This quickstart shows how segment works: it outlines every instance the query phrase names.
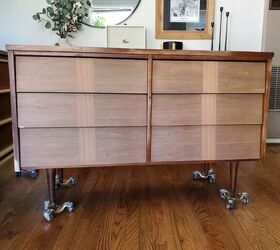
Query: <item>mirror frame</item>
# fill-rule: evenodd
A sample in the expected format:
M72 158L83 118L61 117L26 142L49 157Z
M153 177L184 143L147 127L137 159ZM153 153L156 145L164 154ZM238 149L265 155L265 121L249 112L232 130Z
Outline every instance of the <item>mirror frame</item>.
M142 0L138 0L138 2L134 9L129 16L122 21L116 24L110 24L113 25L119 25L123 23L129 19L135 12L138 8ZM107 27L105 26L95 26L87 23L83 21L81 23L84 25L88 26L88 27L100 29L104 29Z

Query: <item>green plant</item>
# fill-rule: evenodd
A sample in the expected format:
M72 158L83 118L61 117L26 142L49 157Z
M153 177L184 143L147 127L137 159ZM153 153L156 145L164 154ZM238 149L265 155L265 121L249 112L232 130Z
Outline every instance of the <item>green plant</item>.
M104 27L105 25L105 21L106 21L105 17L99 16L99 15L95 17L93 23L94 26L99 27Z
M83 19L88 16L88 11L91 6L91 2L88 0L46 0L48 5L45 9L44 7L41 12L38 12L33 15L33 19L39 22L45 22L45 29L52 29L56 34L62 38L71 37L73 36L69 33L76 32L81 29Z

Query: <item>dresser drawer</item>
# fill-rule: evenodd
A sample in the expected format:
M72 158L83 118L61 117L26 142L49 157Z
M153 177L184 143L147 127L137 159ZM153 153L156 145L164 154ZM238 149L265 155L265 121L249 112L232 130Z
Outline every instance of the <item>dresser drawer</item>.
M26 129L20 129L21 163L23 167L37 167L35 168L84 165L105 164L132 163L144 163L146 160L146 127L126 127L124 128L80 128Z
M18 121L19 127L69 127L112 126L146 126L146 111L147 99L146 95L120 94L84 94L30 93L18 93Z
M265 93L265 63L247 62L226 62L194 61L163 61L159 60L153 62L153 68L154 72L153 77L153 92L156 93Z
M260 159L260 140L261 126L255 125L243 125L241 126L187 126L165 127L153 127L152 132L152 151L151 153L153 162L170 161L175 161L224 160Z
M16 67L17 91L22 92L79 92L112 93L147 93L147 60L113 59L79 58L61 57L30 57L18 56L16 59Z
M202 94L174 95L170 94L166 95L155 95L153 95L152 110L152 124L161 126L172 125L213 125L220 124L218 125L227 124L262 124L262 118L263 94Z

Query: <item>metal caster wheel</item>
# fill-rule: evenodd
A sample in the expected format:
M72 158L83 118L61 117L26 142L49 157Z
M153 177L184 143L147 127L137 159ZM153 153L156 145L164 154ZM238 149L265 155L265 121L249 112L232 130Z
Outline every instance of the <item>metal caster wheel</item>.
M69 181L73 187L74 186L77 184L77 178L76 177L71 177L69 180Z
M235 200L231 198L229 198L226 202L226 208L229 210L233 209L235 205Z
M211 174L208 176L208 180L210 184L212 184L216 183L216 175L215 174Z
M74 211L74 207L73 202L66 202L64 203L65 207L69 213Z
M226 200L229 196L230 198L230 192L227 190L223 188L221 189L220 190L220 197L222 200Z
M200 175L200 172L198 171L194 171L192 174L192 178L193 180L197 180Z
M243 193L241 193L240 196L240 201L241 201L243 205L247 205L249 202L249 194L245 192Z
M49 222L50 222L54 219L54 215L55 215L53 210L50 209L48 210L43 211L43 215L45 219Z
M38 172L36 171L32 171L31 173L31 177L32 179L36 179L38 176Z

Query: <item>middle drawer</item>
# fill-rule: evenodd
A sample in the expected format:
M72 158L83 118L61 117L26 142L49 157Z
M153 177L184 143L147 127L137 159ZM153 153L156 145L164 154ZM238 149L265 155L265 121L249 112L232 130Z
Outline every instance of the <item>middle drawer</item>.
M49 93L18 93L18 123L19 127L89 127L126 126L146 126L146 117L147 97L146 95L114 94L71 94Z
M194 94L172 95L160 95L157 94L153 95L152 108L152 126L159 126L182 125L210 125L243 124L262 124L262 118L263 96L262 94Z

